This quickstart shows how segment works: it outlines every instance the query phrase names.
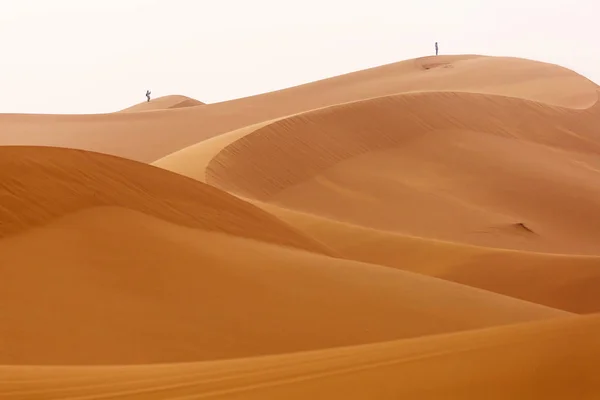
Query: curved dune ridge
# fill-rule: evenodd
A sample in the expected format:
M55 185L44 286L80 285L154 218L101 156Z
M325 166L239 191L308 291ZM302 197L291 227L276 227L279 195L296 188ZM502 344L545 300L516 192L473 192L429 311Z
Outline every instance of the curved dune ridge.
M427 239L353 225L262 203L257 204L333 249L344 258L391 267L436 277L483 289L555 308L577 313L600 313L600 256L580 256L538 253L495 249Z
M282 191L305 181L345 160L371 152L404 146L423 140L434 149L439 146L437 140L447 138L460 142L460 131L490 134L500 138L517 140L560 149L597 155L600 151L600 135L595 128L600 112L600 104L585 111L573 111L546 106L539 103L504 97L451 92L407 94L379 98L320 109L278 120L252 131L223 148L211 161L206 170L208 183L225 187L242 195L262 199L274 197ZM275 148L280 151L275 155L282 158L252 158L260 152L273 153ZM301 164L303 168L296 168L295 164ZM282 164L290 169L280 168ZM423 134L433 132L428 136Z
M167 96L108 115L0 115L0 325L0 399L303 399L308 398L393 399L559 398L594 399L600 396L600 340L600 149L598 85L561 66L515 58L463 55L419 58L360 71L265 94L207 105L179 96Z
M121 113L130 112L141 112L148 111L165 110L205 105L206 104L186 96L176 95L170 95L168 96L164 96L154 99L149 102L143 102L120 111Z
M207 182L232 193L357 224L414 235L488 246L497 246L524 250L598 254L600 227L595 221L600 217L600 190L597 183L600 178L600 136L597 130L600 106L578 111L553 107L530 101L496 96L446 92L399 95L326 108L276 121L231 142L209 161L205 170ZM193 164L178 165L171 159L171 170L195 177L199 171L187 172Z
M101 154L68 149L56 148L8 146L0 148L0 196L2 203L0 210L0 237L21 232L29 228L45 224L54 219L73 212L99 206L114 206L128 208L149 214L168 221L195 228L213 231L310 250L328 254L327 249L257 207L212 187L168 171L132 161Z
M282 90L245 98L207 105L140 113L123 112L97 115L0 115L0 145L45 145L78 148L111 154L146 162L151 162L205 139L253 124L332 105L401 93L427 91L460 91L514 96L570 108L587 108L597 100L597 85L581 75L560 66L517 58L468 55L429 57L403 61L322 80ZM138 107L150 107L146 102Z

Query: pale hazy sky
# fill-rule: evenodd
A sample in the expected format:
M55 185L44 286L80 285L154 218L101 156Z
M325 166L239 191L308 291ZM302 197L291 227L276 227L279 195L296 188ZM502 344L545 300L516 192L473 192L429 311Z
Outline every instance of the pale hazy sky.
M145 89L151 89L154 97L171 94L182 94L210 103L261 93L378 65L431 54L434 42L439 41L441 54L480 54L525 57L559 64L573 69L600 84L600 50L597 45L600 16L600 0L431 0L423 1L377 0L170 0L0 0L0 113L91 113L112 112L145 100Z

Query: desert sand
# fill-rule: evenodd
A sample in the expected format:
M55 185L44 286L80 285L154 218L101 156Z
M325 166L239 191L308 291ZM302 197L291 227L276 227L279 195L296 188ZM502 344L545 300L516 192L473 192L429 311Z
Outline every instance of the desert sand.
M518 58L463 55L413 59L246 98L212 104L181 95L164 96L107 114L73 115L0 114L0 399L399 399L593 399L600 398L600 142L599 85L561 66Z

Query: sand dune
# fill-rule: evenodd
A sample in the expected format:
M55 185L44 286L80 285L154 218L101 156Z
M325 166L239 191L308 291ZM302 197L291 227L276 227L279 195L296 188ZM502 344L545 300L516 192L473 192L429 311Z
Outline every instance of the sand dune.
M597 182L600 177L600 136L596 128L600 113L600 106L583 111L575 111L512 98L473 94L447 93L428 93L393 96L327 108L276 121L231 142L210 160L205 170L207 182L232 193L357 224L414 235L475 244L527 250L590 254L599 254L600 226L594 222L600 218L600 191ZM193 165L170 160L172 170L191 176L199 175ZM181 152L183 161L192 155Z
M379 265L383 265L437 277L521 299L576 313L600 313L600 257L537 253L496 249L427 239L358 226L257 202L258 205L331 248L343 257Z
M150 164L193 178L193 179L207 183L207 169L211 162L218 162L218 159L213 161L219 154L222 150L242 138L274 122L276 120L271 120L255 124L229 132L204 140L194 145L182 149L157 160Z
M2 203L0 210L0 237L20 232L33 226L43 225L53 219L72 212L96 206L119 206L139 211L186 226L225 233L330 254L325 247L288 226L273 216L250 204L212 187L159 168L111 156L68 149L36 147L10 147L0 147L0 196Z
M600 391L600 379L595 370L600 354L600 318L596 315L524 324L409 340L286 355L216 362L147 366L97 367L83 368L0 367L0 372L10 380L0 387L0 394L15 400L103 398L136 399L184 399L200 398L241 399L296 399L319 398L372 399L396 399L403 396L422 399L596 399Z
M121 112L139 112L163 110L191 107L200 106L206 104L194 99L179 95L169 95L153 99L149 102L142 102L140 103L120 111Z
M564 312L444 281L379 266L346 261L200 230L189 229L129 210L118 208L94 208L67 216L41 228L0 241L0 270L5 278L0 284L0 320L12 322L7 330L0 327L5 351L0 352L0 364L109 364L193 361L259 355L373 342L568 315Z
M0 115L0 399L267 399L344 398L351 399L598 398L600 389L596 368L600 359L600 255L600 107L597 84L563 67L523 59L465 55L417 58L265 94L207 105L183 96L165 96L110 114L84 115Z
M559 66L516 58L472 56L447 56L419 58L352 73L270 93L220 103L143 113L119 113L96 115L0 115L0 145L45 145L76 148L112 154L146 162L152 161L216 135L257 123L335 104L409 92L449 90L496 94L526 98L551 104L575 108L586 108L597 100L597 85L581 75Z

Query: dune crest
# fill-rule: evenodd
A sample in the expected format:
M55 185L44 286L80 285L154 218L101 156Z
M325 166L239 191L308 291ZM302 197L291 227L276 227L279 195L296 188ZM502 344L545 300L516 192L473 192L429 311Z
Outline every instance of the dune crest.
M0 130L0 145L45 145L76 148L111 154L140 161L150 162L214 136L261 122L338 104L403 93L431 91L454 91L482 93L524 98L554 105L579 109L588 108L597 101L597 84L571 70L555 65L517 58L466 55L462 56L439 56L435 62L450 63L454 68L423 69L423 65L433 62L427 57L399 62L342 75L282 90L214 104L151 112L124 112L96 115L0 115L0 125L6 129ZM142 103L138 107L154 107L152 100L149 104Z
M297 247L318 252L329 253L327 249L259 208L215 188L165 170L140 163L111 156L77 150L46 147L0 147L0 196L2 203L0 210L0 238L33 227L43 225L60 216L95 206L118 206L143 212L181 225Z
M149 102L143 102L119 111L121 113L142 112L173 109L191 107L201 106L206 104L194 99L179 95L170 95L153 99Z

